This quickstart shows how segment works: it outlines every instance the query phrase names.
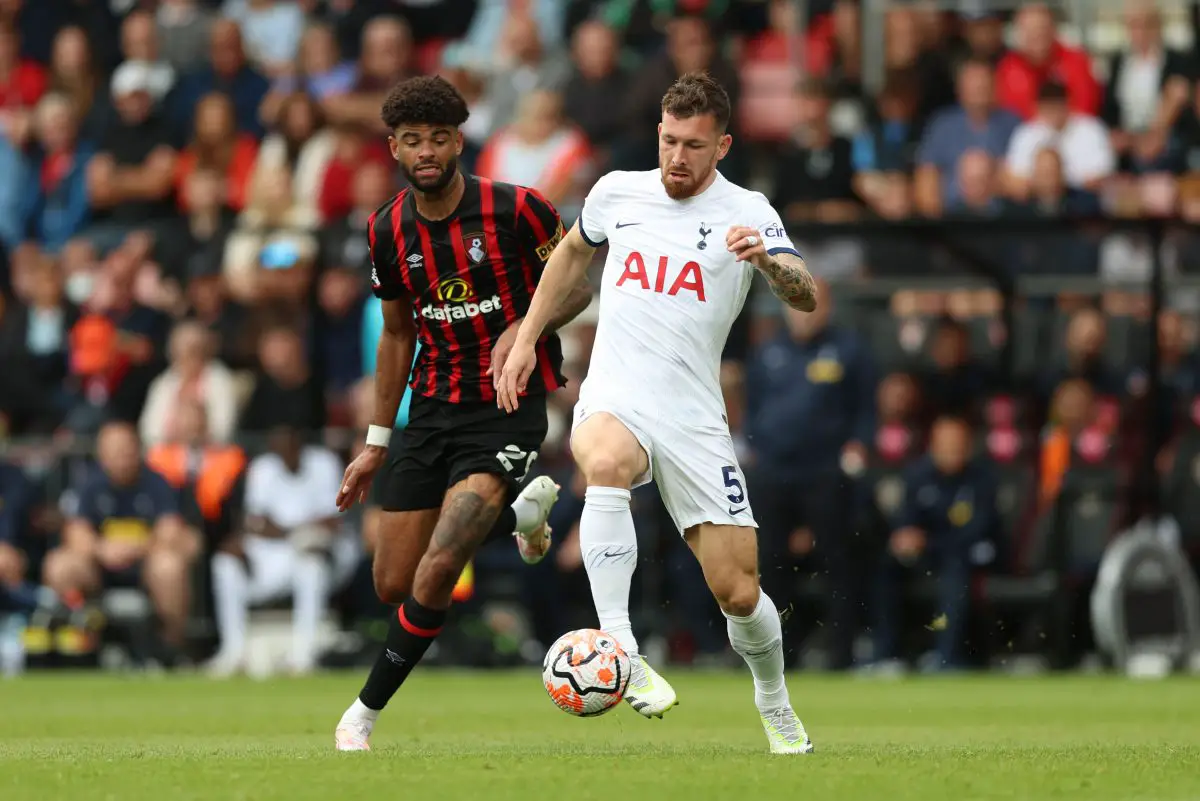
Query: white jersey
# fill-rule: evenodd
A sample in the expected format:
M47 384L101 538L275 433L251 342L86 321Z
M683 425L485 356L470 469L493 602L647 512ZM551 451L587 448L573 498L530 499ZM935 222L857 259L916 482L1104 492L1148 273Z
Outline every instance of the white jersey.
M600 179L587 196L578 222L583 237L592 245L610 244L602 278L598 327L587 377L581 388L581 398L606 398L618 395L652 413L713 424L726 413L719 378L721 355L730 330L747 296L756 269L748 262L737 262L724 240L731 225L757 228L770 254L797 253L774 209L762 194L737 186L719 174L702 194L677 201L667 195L657 169L643 172L611 172Z

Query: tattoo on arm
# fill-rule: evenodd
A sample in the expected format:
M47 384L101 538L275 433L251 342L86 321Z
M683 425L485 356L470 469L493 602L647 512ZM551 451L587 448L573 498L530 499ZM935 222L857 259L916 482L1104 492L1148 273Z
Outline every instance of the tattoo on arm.
M804 260L798 256L788 253L782 253L772 259L761 271L766 277L773 294L789 306L800 311L811 312L816 308L816 282L807 269Z
M500 501L486 498L472 490L464 490L454 494L444 508L433 533L434 544L451 552L465 565L490 531L501 510Z
M569 294L559 305L554 315L547 324L545 331L556 331L570 322L581 313L590 305L593 293L589 284L586 279L570 290Z

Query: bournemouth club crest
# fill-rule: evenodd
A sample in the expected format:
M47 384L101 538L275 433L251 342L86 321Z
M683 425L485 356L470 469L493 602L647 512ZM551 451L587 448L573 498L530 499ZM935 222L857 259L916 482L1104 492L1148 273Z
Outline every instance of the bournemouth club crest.
M473 233L463 236L463 242L465 251L472 264L479 264L488 257L484 235L480 233Z

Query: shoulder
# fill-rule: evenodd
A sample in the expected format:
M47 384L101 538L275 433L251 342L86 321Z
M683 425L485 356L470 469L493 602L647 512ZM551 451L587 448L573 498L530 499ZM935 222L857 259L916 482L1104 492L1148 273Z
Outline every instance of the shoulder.
M373 212L370 218L372 226L373 226L384 220L388 220L398 206L402 206L403 202L410 190L406 188L390 198Z
M934 113L929 122L925 132L925 138L928 138L961 121L962 117L962 110L957 107L948 107L940 110Z
M147 466L143 468L139 481L140 488L147 491L156 492L172 491L170 485L162 475L151 467Z
M278 456L273 453L264 453L252 458L247 473L248 481L268 481L280 471L281 463Z
M603 196L617 192L640 191L651 185L653 180L657 180L658 169L646 171L611 171L602 176L594 185L588 197Z

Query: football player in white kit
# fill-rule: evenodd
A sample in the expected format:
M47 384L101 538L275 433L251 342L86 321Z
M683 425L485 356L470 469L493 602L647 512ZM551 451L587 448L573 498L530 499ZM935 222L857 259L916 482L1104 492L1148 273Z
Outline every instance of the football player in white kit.
M534 347L555 307L584 276L595 249L607 240L609 247L602 278L598 327L588 373L576 407L571 442L574 457L588 484L579 540L601 628L620 641L633 663L626 700L645 717L660 717L677 703L675 691L641 657L629 620L629 591L637 560L637 543L630 507L630 489L655 479L667 510L700 563L708 585L726 617L730 642L753 672L756 702L773 754L811 753L812 744L791 705L784 680L781 621L774 605L759 587L755 520L728 427L719 379L720 356L731 326L744 304L756 270L764 275L774 293L791 307L810 312L815 306L815 283L766 198L727 181L715 168L731 147L729 96L707 74L681 76L664 96L659 134L659 171L608 173L589 192L579 220L552 255L502 369L495 372L499 404L513 410L535 364Z

